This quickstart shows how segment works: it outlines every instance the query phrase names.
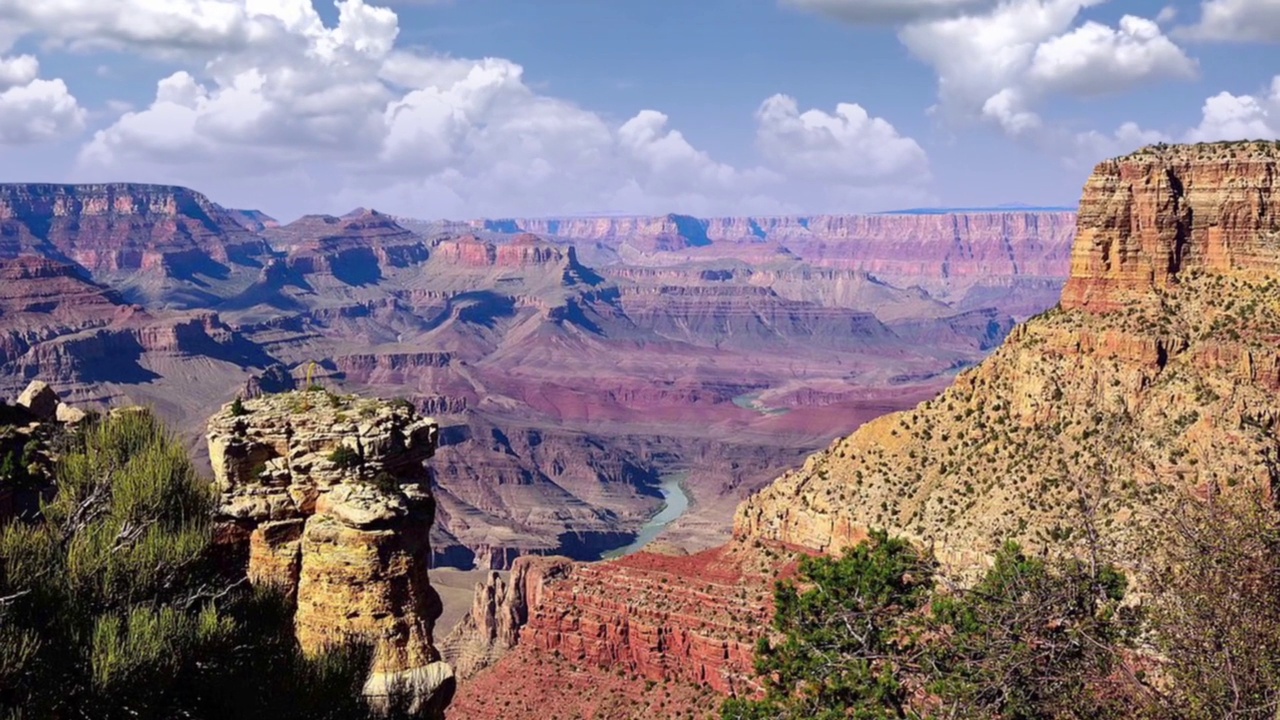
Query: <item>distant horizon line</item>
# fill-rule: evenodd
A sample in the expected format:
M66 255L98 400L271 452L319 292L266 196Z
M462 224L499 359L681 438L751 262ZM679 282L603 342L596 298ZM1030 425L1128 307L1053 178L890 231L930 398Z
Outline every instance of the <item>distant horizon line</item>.
M702 220L733 218L764 219L799 218L825 216L931 215L993 213L1077 213L1078 205L1035 205L1015 203L988 206L926 207L909 208L879 211L825 212L778 214L717 214L699 215L679 212L657 213L614 212L529 215L482 216L463 220L443 218L425 218L393 213L384 213L398 219L427 223L455 223L498 222L520 220L531 220L548 221L566 219L658 218L671 216L686 217Z

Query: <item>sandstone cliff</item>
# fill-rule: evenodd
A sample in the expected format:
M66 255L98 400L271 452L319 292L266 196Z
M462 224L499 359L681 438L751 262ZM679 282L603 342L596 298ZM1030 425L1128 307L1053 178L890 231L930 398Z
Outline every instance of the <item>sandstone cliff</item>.
M410 406L314 391L265 396L227 407L209 421L207 442L221 501L219 514L223 547L241 562L251 582L279 586L294 600L296 636L305 651L315 651L355 633L375 641L375 657L366 693L385 697L391 688L408 685L420 706L438 717L453 696L452 668L441 661L433 640L433 625L440 612L440 599L428 582L429 534L435 510L424 461L434 454L438 429L433 420L418 418Z
M1280 233L1280 196L1272 191L1280 164L1280 149L1273 143L1240 143L1150 149L1100 165L1084 189L1072 273L1061 307L1021 325L991 359L962 374L944 394L908 412L882 417L809 459L802 470L789 473L739 508L734 530L740 538L768 538L828 551L860 540L871 527L884 527L935 548L945 563L957 571L983 561L999 542L1012 537L1035 549L1062 538L1080 537L1082 505L1123 560L1140 556L1138 529L1180 495L1224 492L1241 485L1274 494L1280 477L1280 347Z
M549 707L560 717L621 718L714 717L724 694L754 694L753 648L772 615L772 582L793 574L795 553L781 546L728 546L683 557L643 552L607 563L583 564L521 558L508 582L493 581L479 585L473 613L450 638L451 647L468 663L468 673L484 667L474 661L499 659L497 665L462 683L453 711L456 718L517 720L545 717ZM511 648L513 621L527 616Z
M96 272L147 270L179 274L206 269L209 264L223 265L266 253L266 244L243 226L232 215L197 192L181 187L119 183L90 185L0 184L0 256L13 257L26 253L49 254L49 250Z

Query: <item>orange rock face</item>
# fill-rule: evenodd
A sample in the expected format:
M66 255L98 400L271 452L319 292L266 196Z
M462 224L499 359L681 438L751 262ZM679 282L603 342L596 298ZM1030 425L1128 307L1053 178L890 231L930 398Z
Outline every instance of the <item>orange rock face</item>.
M1114 310L1150 298L1152 289L1168 288L1183 273L1200 270L1236 277L1256 279L1274 276L1280 271L1280 243L1275 242L1280 227L1280 151L1274 143L1237 143L1147 149L1130 156L1100 163L1085 187L1079 213L1079 231L1072 255L1071 275L1061 299L1064 309Z
M699 717L714 715L724 695L751 695L760 688L754 680L753 647L772 615L773 580L794 573L794 552L780 546L735 544L684 557L641 553L605 563L571 565L558 577L534 580L540 599L531 594L526 624L520 629L518 645L489 669L462 684L453 711L459 718L543 718L552 706L557 716L614 717L678 717L690 712ZM536 671L547 685L543 695L526 696L516 677ZM547 678L543 665L571 668L561 683ZM672 698L669 706L657 709L655 685ZM518 584L502 593L520 592L519 582L528 584L533 575L512 573ZM579 688L573 678L596 677L594 690ZM500 619L494 634L501 639L505 630ZM555 694L558 699L548 702L545 694ZM478 587L478 600L488 591Z

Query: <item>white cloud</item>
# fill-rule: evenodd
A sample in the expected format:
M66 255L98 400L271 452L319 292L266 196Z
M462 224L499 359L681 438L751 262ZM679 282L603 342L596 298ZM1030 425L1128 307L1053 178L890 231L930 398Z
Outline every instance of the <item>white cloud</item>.
M86 120L86 112L69 92L64 82L60 79L50 80L34 79L24 85L14 86L0 93L0 145L20 145L53 140L82 131Z
M1201 16L1198 24L1177 30L1177 34L1193 39L1217 41L1231 41L1280 42L1280 3L1275 0L1204 0L1201 4Z
M872 117L860 105L840 103L834 115L815 109L801 113L794 97L775 95L764 102L757 112L757 145L764 157L790 175L821 182L862 185L895 179L917 181L928 176L927 154L914 139L903 137L890 123L881 118Z
M1118 29L1094 22L1088 22L1072 31L1053 38L1039 45L1028 73L1029 78L1046 90L1065 92L1084 96L1125 91L1154 79L1195 79L1199 66L1162 33L1158 25L1150 20L1127 15L1120 20Z
M997 0L781 0L784 4L829 15L845 21L860 24L897 24L927 18L943 17L993 6Z
M0 88L8 88L28 84L37 78L39 74L39 64L37 59L29 54L11 57L0 57Z
M1094 131L1077 134L1074 139L1074 155L1064 158L1070 167L1090 166L1105 159L1128 154L1148 145L1164 142L1172 142L1173 138L1160 131L1142 128L1136 122L1123 123L1114 133L1105 134Z
M952 121L984 118L996 121L1011 132L1017 132L1039 122L1031 107L1033 91L1026 86L1026 76L1040 45L1068 31L1081 9L1103 0L1013 0L985 13L917 23L904 27L898 36L913 55L933 67L938 77L939 110Z
M247 5L278 11L290 5L310 4L308 0L114 0L108 2L86 0L0 0L0 22L22 34L37 34L49 40L80 47L142 48L156 50L220 50L245 44L253 35L268 32L266 27L254 27Z
M787 0L787 2L854 23L888 22L901 25L898 36L911 54L934 69L938 83L938 103L931 109L951 124L977 121L993 123L1011 137L1038 138L1053 127L1039 112L1049 96L1059 93L1082 97L1122 91L1162 79L1191 79L1197 75L1197 65L1150 20L1127 15L1114 27L1091 21L1079 24L1082 12L1107 0L841 0ZM1171 20L1169 12L1162 12L1161 21Z
M1206 100L1202 108L1202 115L1198 125L1175 134L1140 127L1137 123L1127 122L1111 135L1095 132L1077 133L1071 146L1074 154L1063 159L1071 166L1090 165L1106 158L1127 154L1143 146L1158 143L1184 142L1188 143L1243 140L1269 140L1280 139L1280 76L1276 76L1264 91L1253 95L1234 95L1228 92L1222 92Z
M738 168L719 161L697 147L660 112L648 109L618 121L534 90L520 65L498 57L475 60L424 55L397 48L398 22L395 12L356 0L337 0L338 21L328 28L306 0L126 0L164 8L163 20L176 4L240 5L242 11L215 22L175 22L174 34L201 37L195 52L176 58L187 67L160 80L148 106L123 113L81 148L79 167L84 177L130 176L221 190L220 182L235 196L294 190L290 210L330 209L334 202L381 206L406 214L469 215L515 214L601 210L714 212L870 208L899 197L898 181L909 175L915 196L928 161L919 145L855 105L840 105L836 114L800 113L793 100L788 113L759 116L763 166ZM137 31L126 41L110 19L102 27L84 32L86 37L133 43L146 52L178 48L161 33ZM803 162L775 150L787 143L806 158ZM784 121L800 124L810 135L785 133ZM161 23L155 17L139 21L143 28ZM865 188L883 181L882 192Z
M1280 139L1280 76L1276 76L1266 94L1238 96L1223 92L1204 101L1201 123L1187 133L1186 139L1191 142L1252 139L1257 140Z

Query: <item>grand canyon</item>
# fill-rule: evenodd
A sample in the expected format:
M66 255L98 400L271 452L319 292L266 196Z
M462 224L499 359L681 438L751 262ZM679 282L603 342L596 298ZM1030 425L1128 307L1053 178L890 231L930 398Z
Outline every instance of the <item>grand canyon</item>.
M1021 210L775 218L618 217L424 222L364 209L281 224L257 211L225 209L190 188L131 185L0 185L3 295L5 422L0 451L26 464L0 490L0 515L17 527L58 509L47 504L71 469L38 481L58 461L59 435L161 420L213 479L212 554L220 573L282 596L301 653L314 655L353 635L374 641L359 695L389 713L400 702L414 718L718 717L725 699L760 701L769 685L758 664L788 601L780 588L811 577L814 560L876 543L881 531L927 552L939 575L959 589L980 579L1010 541L1040 557L1100 555L1139 587L1161 587L1152 568L1185 501L1274 496L1278 378L1274 182L1280 149L1274 142L1155 146L1097 166L1076 212ZM1141 645L1124 649L1127 664L1154 662ZM1147 692L1140 681L1110 694Z
M15 395L34 377L50 383L78 406L147 405L179 429L199 455L205 419L228 400L317 383L346 391L406 399L441 423L441 449L432 470L439 509L432 545L437 565L504 570L526 553L590 559L630 543L676 482L692 508L669 528L670 539L691 550L724 541L736 503L815 450L873 418L927 399L997 346L1016 322L1051 306L1066 278L1074 215L1065 212L698 219L693 217L518 219L432 225L359 209L342 216L310 216L282 225L260 213L222 208L195 190L173 187L0 185L0 274L4 279L2 390Z

